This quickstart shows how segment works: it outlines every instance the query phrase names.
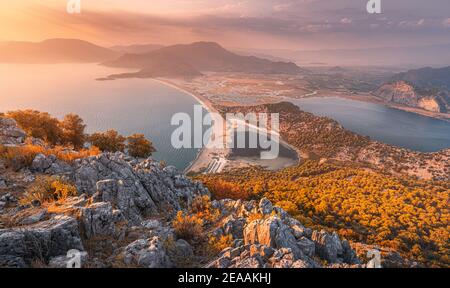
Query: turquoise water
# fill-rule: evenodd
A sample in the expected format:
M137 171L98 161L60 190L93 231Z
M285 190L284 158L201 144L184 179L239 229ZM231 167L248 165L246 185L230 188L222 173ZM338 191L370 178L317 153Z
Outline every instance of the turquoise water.
M152 140L157 150L153 157L158 160L165 160L168 164L173 165L180 169L187 167L195 158L200 149L174 149L171 144L170 137L176 127L170 125L171 118L174 113L183 112L187 113L193 117L193 106L199 104L194 98L189 95L155 81L147 79L127 79L111 81L98 81L94 79L118 72L108 68L87 64L65 65L6 65L0 64L0 111L4 111L29 108L47 112L59 118L68 113L75 113L81 115L88 127L88 132L104 131L112 128L124 135L129 135L135 133L142 133Z
M303 110L319 116L325 116L334 119L347 129L362 135L368 136L375 140L417 151L430 152L436 151L450 147L450 122L436 119L376 104L334 97L312 97L291 101Z

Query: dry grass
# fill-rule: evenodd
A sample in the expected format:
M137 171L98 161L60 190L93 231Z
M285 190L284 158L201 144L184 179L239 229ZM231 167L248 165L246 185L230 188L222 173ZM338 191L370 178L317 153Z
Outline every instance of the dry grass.
M219 237L213 237L215 236L210 237L209 240L208 245L212 255L216 255L220 252L224 250L225 248L232 247L233 243L233 239L232 235L223 235Z
M195 215L186 215L181 211L179 211L173 223L173 227L178 238L183 239L191 243L196 242L203 233L203 220Z
M71 196L76 196L78 195L76 187L65 179L58 177L43 176L39 176L31 186L29 187L20 200L20 203L24 205L30 204L35 201L39 201L39 203L50 203L66 199Z
M218 209L214 209L211 205L211 202L209 197L205 195L206 196L199 196L195 198L194 199L191 204L189 209L190 213L194 215L198 218L203 220L205 222L217 222L217 221L220 217L220 212Z
M54 155L58 159L67 162L72 162L78 159L97 155L102 152L95 146L88 149L84 149L79 151L74 151L65 147L61 146L57 146L53 148L48 148L41 146L30 144L21 146L9 147L0 146L0 159L5 160L6 166L16 170L16 171L26 167L30 167L33 161L38 154L42 154L47 156Z

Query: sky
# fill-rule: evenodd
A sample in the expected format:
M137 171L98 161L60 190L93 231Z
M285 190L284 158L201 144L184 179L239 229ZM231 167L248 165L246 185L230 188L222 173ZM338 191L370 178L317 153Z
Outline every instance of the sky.
M106 46L122 44L152 43L165 45L198 41L216 41L227 47L242 48L308 50L420 45L450 43L450 0L381 0L382 14L369 14L366 9L367 0L81 0L81 14L69 14L66 10L68 0L0 0L0 41L39 41L50 38L76 38L94 42Z

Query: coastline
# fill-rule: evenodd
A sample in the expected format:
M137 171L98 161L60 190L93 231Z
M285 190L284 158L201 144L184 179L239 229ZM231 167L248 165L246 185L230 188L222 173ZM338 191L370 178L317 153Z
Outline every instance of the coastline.
M228 163L227 159L231 152L231 149L226 149L210 148L203 146L195 158L191 162L184 170L184 173L195 172L200 172L204 169L209 173L218 173L222 171ZM182 87L170 79L164 78L152 78L152 80L156 81L164 85L166 85L179 91L185 93L189 95L198 101L208 113L218 113L217 109L214 108L212 102L208 99L200 95L194 93ZM216 129L213 125L210 129ZM209 141L212 141L211 134Z
M385 101L375 96L369 94L365 95L357 94L358 95L353 95L337 93L316 93L318 94L297 98L285 97L286 102L290 99L300 99L318 97L322 98L331 97L336 97L368 103L378 104L386 107L403 111L435 119L450 122L450 113L444 113L429 111L423 109L411 107L395 103Z
M227 159L231 156L232 150L228 148L202 147L196 157L184 170L185 173L193 172L208 173L219 173L223 171L225 167L234 168L251 165L258 165L258 163L250 160L239 160L239 157L232 161ZM162 78L154 78L153 80L187 94L191 96L195 99L210 113L215 113L219 114L219 111L215 108L210 100L202 96L188 90L176 83L172 79ZM282 145L290 149L296 153L296 161L286 161L286 159L282 158L277 162L272 163L272 165L268 165L267 169L272 170L291 166L299 164L305 157L304 153L295 147L288 143L278 134L278 142ZM223 132L216 132L216 135L220 135L218 141L222 141L227 135ZM219 127L212 126L211 129L215 129ZM213 141L211 134L209 142Z

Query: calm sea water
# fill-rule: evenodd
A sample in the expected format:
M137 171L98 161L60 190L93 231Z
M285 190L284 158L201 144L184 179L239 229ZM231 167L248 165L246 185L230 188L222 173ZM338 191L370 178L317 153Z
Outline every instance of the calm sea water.
M171 144L170 137L176 127L170 125L171 118L174 113L183 112L187 113L193 117L193 106L199 104L195 99L188 95L175 89L148 79L127 79L111 81L96 81L95 79L119 72L112 69L91 64L31 65L12 65L0 64L0 111L31 108L47 112L59 118L68 113L75 113L81 115L88 127L88 132L104 131L108 129L115 129L125 136L135 133L142 133L152 140L158 151L153 155L156 160L164 159L168 164L173 165L180 169L184 169L198 154L198 149L174 149Z
M450 122L435 119L396 109L391 108L376 104L334 97L313 97L292 101L303 110L319 116L326 116L335 120L347 129L362 135L369 136L373 139L386 143L418 151L429 152L436 151L450 147Z

